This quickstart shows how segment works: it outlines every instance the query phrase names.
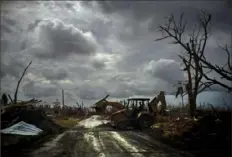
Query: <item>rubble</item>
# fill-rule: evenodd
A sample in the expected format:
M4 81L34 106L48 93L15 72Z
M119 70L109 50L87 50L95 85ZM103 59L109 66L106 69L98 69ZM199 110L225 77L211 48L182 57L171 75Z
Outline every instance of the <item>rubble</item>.
M27 148L34 147L48 138L64 131L64 128L55 123L51 118L47 116L44 110L37 106L41 101L33 99L28 101L23 101L11 104L5 106L1 106L1 144L2 152L3 156L15 156L15 154L20 154L23 149Z
M212 156L213 152L204 152L205 149L214 151L219 152L224 156L229 154L230 147L231 127L231 110L220 110L215 108L214 110L205 108L207 109L199 109L197 117L192 118L185 115L181 113L166 117L158 117L156 123L152 127L152 136L173 147L182 150L192 152L197 156L201 157L204 156L209 156L205 154L209 154ZM160 134L161 138L157 137L157 130L162 130L162 133Z
M117 102L107 101L106 98L108 98L109 95L106 95L105 97L94 104L94 105L90 108L95 109L96 113L99 114L105 114L107 111L107 107L109 107L109 106L113 108L112 110L115 109L116 111L124 109L124 107L121 103Z
M62 129L57 125L45 114L44 110L40 109L35 105L41 102L41 100L31 99L32 100L19 102L15 104L11 104L6 106L1 107L1 129L4 129L10 127L15 124L19 123L21 121L25 121L23 122L28 123L34 125L39 128L45 131L46 132L53 132L57 133L58 131Z

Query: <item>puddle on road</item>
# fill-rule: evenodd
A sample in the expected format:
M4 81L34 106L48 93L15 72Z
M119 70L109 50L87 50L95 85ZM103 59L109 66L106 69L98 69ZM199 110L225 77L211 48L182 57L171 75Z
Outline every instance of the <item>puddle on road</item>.
M93 132L89 132L84 134L84 139L89 143L91 143L95 151L100 152L101 151L101 147L100 143L96 137L95 137Z
M125 147L125 149L134 153L137 153L133 155L135 156L133 157L143 157L145 156L138 152L146 152L146 150L137 148L137 147L131 144L118 133L116 132L111 132L112 137L116 140L121 144L122 144L123 147Z
M91 146L92 144L93 149L98 153L97 157L106 157L104 153L102 152L104 148L105 147L103 142L100 137L98 139L93 132L88 132L84 134L84 138Z
M110 121L104 120L99 119L102 117L98 116L93 116L89 118L81 121L79 122L78 126L82 126L86 128L93 128L98 126L104 124L108 123Z

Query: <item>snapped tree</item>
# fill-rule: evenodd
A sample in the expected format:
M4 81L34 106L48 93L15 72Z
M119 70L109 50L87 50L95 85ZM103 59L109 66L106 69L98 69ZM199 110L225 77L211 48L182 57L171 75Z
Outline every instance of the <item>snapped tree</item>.
M160 25L159 28L163 35L163 37L155 40L156 41L163 40L169 38L173 40L172 44L177 44L182 47L184 51L179 56L184 66L183 70L187 72L188 79L185 85L186 91L188 95L189 112L192 117L195 115L196 107L196 103L197 95L205 89L211 86L214 83L210 82L202 81L204 75L205 75L212 70L203 72L203 67L201 62L201 58L204 58L204 54L207 41L210 35L210 30L211 14L205 11L201 11L201 13L197 16L198 20L198 24L194 26L194 27L190 35L186 35L187 31L186 32L187 21L183 19L184 13L181 14L179 20L175 19L173 14L167 18L167 22L163 25Z
M28 69L32 62L33 61L31 61L24 70L19 80L18 81L17 85L14 96L14 103L17 103L17 99L18 89L21 82L23 78L26 73L27 69Z

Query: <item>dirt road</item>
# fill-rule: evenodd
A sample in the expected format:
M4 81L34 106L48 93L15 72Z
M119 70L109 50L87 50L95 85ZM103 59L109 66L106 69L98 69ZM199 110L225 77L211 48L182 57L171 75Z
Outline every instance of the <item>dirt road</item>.
M78 123L76 127L58 136L53 140L47 143L42 147L31 154L31 156L36 157L177 157L190 156L188 155L182 155L178 152L156 141L144 133L137 131L121 131L115 130L108 126L106 120L100 120L100 116L93 116Z

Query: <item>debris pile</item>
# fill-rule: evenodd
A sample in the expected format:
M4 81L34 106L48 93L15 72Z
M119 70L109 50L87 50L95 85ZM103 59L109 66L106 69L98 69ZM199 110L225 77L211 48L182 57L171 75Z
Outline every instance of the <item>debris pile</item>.
M214 153L206 151L213 150L216 152L220 152L222 156L228 156L230 153L231 126L231 110L220 110L216 109L212 110L206 109L202 109L198 111L196 118L190 118L186 116L179 114L179 116L160 117L160 119L157 119L157 123L153 125L153 136L156 138L157 130L161 132L161 136L160 139L165 143L177 148L185 150L196 153L195 155L200 157L201 156L206 156L214 154Z
M37 147L41 143L48 138L57 134L61 133L64 129L53 121L51 118L46 115L45 111L37 106L41 101L33 99L32 100L19 102L15 104L9 104L5 106L1 106L1 142L2 152L3 156L17 156L22 153L27 147L28 151L31 147Z
M59 133L62 128L57 125L45 114L44 110L41 109L36 106L36 104L40 103L42 101L40 101L33 99L32 100L20 102L16 104L9 104L11 105L1 107L1 129L4 129L9 127L22 121L32 125L34 125L40 129L44 130L47 133Z
M108 101L106 100L109 96L110 95L106 95L105 97L94 104L91 108L94 109L95 109L95 110L97 114L101 114L103 115L112 113L117 111L120 110L124 109L124 107L121 103L117 102ZM109 107L111 108L108 108Z

